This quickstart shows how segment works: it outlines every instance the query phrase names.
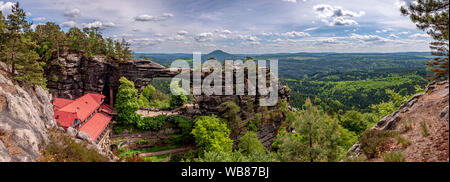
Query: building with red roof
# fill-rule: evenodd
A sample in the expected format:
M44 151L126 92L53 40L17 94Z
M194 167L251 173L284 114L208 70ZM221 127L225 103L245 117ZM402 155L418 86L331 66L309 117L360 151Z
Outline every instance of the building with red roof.
M55 120L57 121L59 125L65 128L72 127L79 130L87 133L93 141L99 142L105 133L109 125L112 118L111 115L113 108L108 105L103 103L105 96L101 94L89 93L83 96L78 98L74 100L61 98L57 98L53 100L54 116Z

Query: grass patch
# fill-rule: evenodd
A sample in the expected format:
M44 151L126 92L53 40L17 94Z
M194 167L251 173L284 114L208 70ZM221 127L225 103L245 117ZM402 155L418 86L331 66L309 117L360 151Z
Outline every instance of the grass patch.
M428 129L426 122L422 121L424 122L421 122L422 134L422 136L426 137L430 135Z
M398 136L397 135L396 139L398 143L403 147L401 148L407 148L410 144L411 146L411 142L409 140L402 138L404 137Z
M384 155L383 158L384 162L405 162L405 160L406 160L401 151L394 151L390 153Z
M140 145L145 145L150 143L150 141L145 139L142 139L138 141L137 144Z
M155 156L144 157L143 160L146 162L163 162L166 158L170 156L170 153L166 154Z
M396 132L391 131L375 130L369 130L365 132L364 132L362 136L359 141L360 142L362 151L369 159L377 157L378 155L385 146L388 143L390 139L399 134Z
M411 130L412 130L413 126L413 123L408 120L407 122L402 123L402 125L400 127L400 133L405 133Z

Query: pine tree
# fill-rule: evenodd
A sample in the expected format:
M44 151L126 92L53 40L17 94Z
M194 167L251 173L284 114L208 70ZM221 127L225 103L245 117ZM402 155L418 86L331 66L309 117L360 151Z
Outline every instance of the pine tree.
M5 19L2 13L2 11L0 11L0 61L2 61L4 56L3 54L5 49L6 35L6 26Z
M449 0L419 0L411 2L407 7L401 7L401 13L406 16L410 16L410 18L416 25L420 30L425 30L435 41L429 44L432 51L432 55L437 56L434 60L427 63L427 65L431 66L435 74L431 79L435 80L441 78L448 79L449 75L449 6Z
M6 33L7 41L7 45L5 51L8 55L8 61L11 65L11 74L15 76L17 58L19 49L20 49L24 46L22 39L23 34L30 31L31 24L26 19L26 14L24 10L19 7L19 1L12 7L12 13L8 15L6 22L7 26L7 35Z
M69 52L73 53L84 54L82 53L87 53L87 45L86 36L80 29L76 27L71 27L67 33L66 32L65 45L69 47L68 48Z
M281 138L281 143L279 151L283 161L307 161L311 162L328 161L336 161L338 158L338 146L339 138L338 125L335 118L328 117L323 111L321 111L316 107L312 105L310 99L308 98L302 111L296 114L292 112L288 113L287 121L292 129L292 133L285 133Z
M44 25L38 25L33 33L33 38L37 43L38 41L39 49L38 48L37 51L42 61L48 64L56 57L59 61L60 53L61 51L64 46L64 42L65 36L64 32L62 32L59 26L52 22L48 22Z

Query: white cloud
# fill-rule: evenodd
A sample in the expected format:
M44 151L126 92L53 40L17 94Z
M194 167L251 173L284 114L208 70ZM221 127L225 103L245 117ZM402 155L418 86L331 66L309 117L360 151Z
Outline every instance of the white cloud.
M240 40L249 41L259 41L260 39L258 37L250 35L238 35L238 37Z
M307 37L311 35L309 33L301 32L292 31L290 32L282 33L281 35L285 36L286 37L294 38L303 37Z
M135 38L137 39L132 39L129 41L132 45L140 47L151 46L153 46L159 44L163 42L163 40L159 38Z
M174 16L173 14L169 13L164 13L163 15L159 16L154 16L146 14L138 15L140 16L135 17L135 21L147 22L148 21L163 21L168 19Z
M221 32L223 34L231 34L233 33L229 30L226 29Z
M358 24L355 20L349 19L351 18L360 17L366 14L365 13L364 11L360 11L359 13L348 10L344 10L342 7L323 4L318 4L320 5L315 5L313 8L316 14L320 19L321 17L321 21L326 23L330 26L343 26L358 25Z
M8 2L4 3L3 1L0 1L0 10L3 14L3 16L6 16L10 14L13 6L15 4L12 2Z
M410 33L408 32L402 32L398 33L398 35L406 35Z
M408 37L415 38L429 38L431 37L427 34L423 33L418 33L411 35Z
M383 37L376 35L361 35L353 33L350 37L351 39L367 42L388 42L392 40L388 39L387 39Z
M213 34L209 32L204 32L206 33L201 33L195 36L194 39L198 42L209 42L213 40Z
M359 24L355 21L356 20L346 19L342 17L337 17L335 18L331 20L333 21L329 22L329 26L344 26L357 25Z
M76 9L69 9L65 11L63 15L68 18L73 19L79 18L81 15L81 11L79 9L75 8Z
M274 34L271 32L266 33L268 32L266 32L261 33L262 36L271 36Z
M35 21L44 21L47 19L44 17L36 17L31 20Z
M400 38L398 36L392 33L389 35L389 36L393 38Z
M61 25L61 27L69 28L72 27L76 27L77 25L77 23L73 21L65 21L67 22L63 22Z
M106 22L96 21L94 22L85 24L84 22L82 25L84 27L89 28L93 28L93 27L102 29L115 27L116 25L112 22Z
M181 41L185 40L185 36L181 35L175 35L177 36L167 38L167 40L174 41Z
M308 28L304 30L305 32L308 31L313 31L318 29L318 27L310 27L312 28Z
M297 3L297 1L295 0L281 0L284 2Z
M180 30L182 31L177 32L177 35L179 35L183 36L188 34L188 32L184 30Z

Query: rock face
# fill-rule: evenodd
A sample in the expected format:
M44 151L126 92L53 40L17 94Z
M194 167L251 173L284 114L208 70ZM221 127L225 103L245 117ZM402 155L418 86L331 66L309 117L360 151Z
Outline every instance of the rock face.
M213 115L221 116L223 107L221 104L225 102L232 101L240 107L240 117L242 121L243 128L239 128L239 134L236 136L230 136L235 141L234 146L237 147L239 137L244 135L247 130L245 126L245 122L255 119L255 113L262 112L264 111L259 102L261 98L266 98L269 96L262 96L258 94L254 95L247 95L248 91L248 84L244 84L244 91L245 95L224 95L199 95L194 97L199 107L198 109L200 115ZM271 148L271 145L276 137L279 128L284 120L284 116L282 115L278 117L271 118L269 122L262 123L256 132L260 141L261 141L266 148ZM277 89L278 90L270 90L278 93L277 104L273 106L268 106L265 114L269 115L279 111L280 106L283 101L289 102L290 96L290 91L278 81ZM222 77L222 91L225 91L225 74ZM202 72L202 79L208 76L209 72ZM248 83L248 77L245 76L244 83ZM266 78L267 82L270 80L269 73ZM256 91L258 90L258 86L256 86ZM236 76L236 72L232 75ZM259 81L257 77L255 81ZM235 76L233 80L236 80ZM236 84L236 81L233 83Z
M399 148L392 145L390 150L401 150L407 161L449 161L449 119L448 115L449 99L449 82L447 81L431 83L423 94L417 94L400 106L398 110L380 120L371 130L384 130L397 131L403 139L411 142L411 144L405 148ZM352 157L359 157L362 153L360 143L357 143L349 150L348 155ZM423 134L424 128L428 131L428 135ZM380 159L372 159L376 160Z
M40 86L36 86L32 88L23 88L17 85L0 73L0 162L7 161L35 161L40 155L40 148L47 143L49 135L47 129L50 128L56 127L56 122L53 118L53 107L51 103L52 96Z
M105 101L109 101L111 89L113 91L113 95L116 93L119 86L119 78L123 76L135 83L136 88L142 89L151 82L154 77L172 77L177 74L158 64L148 60L134 60L116 65L111 64L111 60L109 60L104 56L93 56L89 58L75 54L67 54L69 55L62 56L59 61L55 61L51 66L47 74L47 78L49 79L48 87L53 96L57 97L73 99L77 98L87 93L101 93L107 96Z

